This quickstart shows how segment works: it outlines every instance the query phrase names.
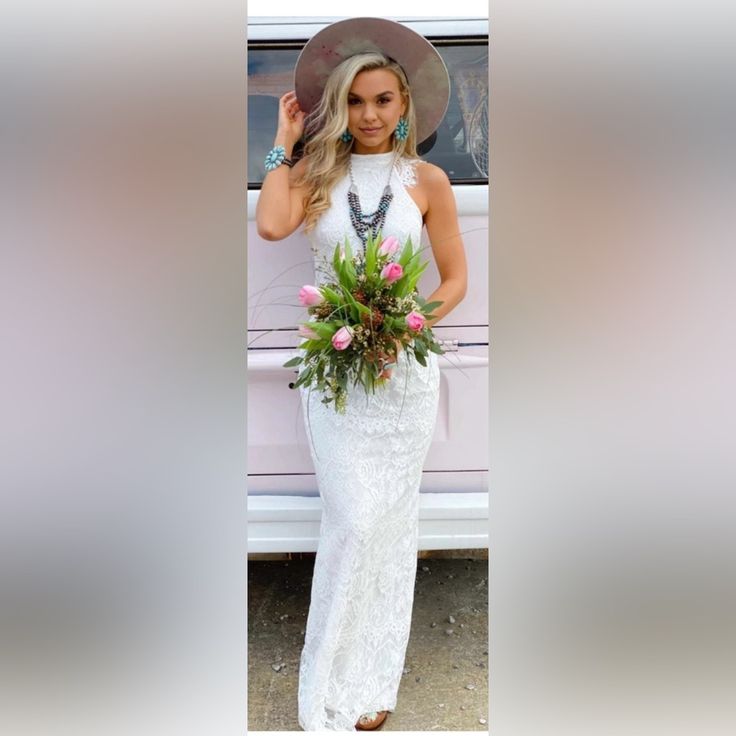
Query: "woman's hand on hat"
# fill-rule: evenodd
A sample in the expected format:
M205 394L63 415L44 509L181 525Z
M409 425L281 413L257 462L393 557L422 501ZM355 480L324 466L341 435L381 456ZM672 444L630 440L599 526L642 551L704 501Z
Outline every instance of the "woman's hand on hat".
M303 135L305 114L300 108L295 91L292 90L281 97L279 101L278 135L285 137L284 143L288 144L292 147Z

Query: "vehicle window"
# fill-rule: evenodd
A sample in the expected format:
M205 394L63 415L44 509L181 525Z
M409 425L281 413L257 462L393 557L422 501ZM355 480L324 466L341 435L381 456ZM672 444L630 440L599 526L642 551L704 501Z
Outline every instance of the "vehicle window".
M451 77L451 95L447 112L436 133L420 147L419 152L424 159L441 167L453 183L488 183L488 40L460 40L438 39L432 41L442 55ZM276 129L278 100L284 93L293 88L293 70L303 43L287 44L272 44L261 42L250 42L248 50L248 188L259 188L265 172L264 159L273 142Z

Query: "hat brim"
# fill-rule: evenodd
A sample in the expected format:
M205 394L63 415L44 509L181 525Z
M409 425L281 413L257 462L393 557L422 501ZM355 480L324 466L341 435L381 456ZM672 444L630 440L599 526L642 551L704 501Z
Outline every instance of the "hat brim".
M302 50L296 64L294 88L301 109L308 114L319 104L328 76L344 60L359 53L378 51L398 62L407 76L417 119L417 143L423 142L437 129L447 110L450 92L449 74L443 60L432 44L419 34L398 22L380 18L349 18L333 23L314 35Z

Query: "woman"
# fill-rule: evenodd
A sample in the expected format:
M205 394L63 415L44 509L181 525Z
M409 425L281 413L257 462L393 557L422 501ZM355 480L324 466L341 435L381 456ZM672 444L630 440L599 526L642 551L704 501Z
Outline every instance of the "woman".
M425 225L442 283L427 299L443 303L434 312L436 321L448 314L465 296L466 266L453 192L444 171L417 158L416 146L431 135L446 112L450 81L440 56L424 38L394 21L360 18L337 22L315 35L300 55L295 74L295 90L281 97L277 130L256 212L259 235L269 240L281 240L303 225L313 249L317 282L327 281L334 246L348 237L355 252L363 248L368 234L379 231L418 244ZM323 510L299 680L299 723L304 730L371 730L379 727L395 706L409 635L416 571L419 493L422 468L435 426L439 387L437 356L431 352L424 368L400 351L383 372L390 380L373 394L352 388L343 414L322 403L317 392L302 388L302 401ZM290 160L295 145L306 131L304 155L296 164Z

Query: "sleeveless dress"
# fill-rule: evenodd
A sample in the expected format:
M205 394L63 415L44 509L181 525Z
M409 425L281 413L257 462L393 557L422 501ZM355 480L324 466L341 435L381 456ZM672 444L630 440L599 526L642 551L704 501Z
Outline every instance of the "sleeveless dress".
M344 415L321 403L321 393L301 387L302 408L322 504L320 538L314 566L310 606L299 670L298 717L302 730L356 731L355 724L363 713L395 709L410 631L417 563L419 488L422 470L435 427L439 390L439 368L436 355L430 352L426 369L401 352L387 385L368 394L359 386L350 388ZM399 160L392 165L394 154L352 155L351 162L363 212L374 212L391 173L392 198L382 234L397 236L402 244L409 235L417 249L420 242L423 217L404 187L414 185L417 161ZM363 247L350 222L347 194L351 182L347 175L332 190L331 205L310 235L317 284L329 280L329 265L336 244L348 236L355 253Z

